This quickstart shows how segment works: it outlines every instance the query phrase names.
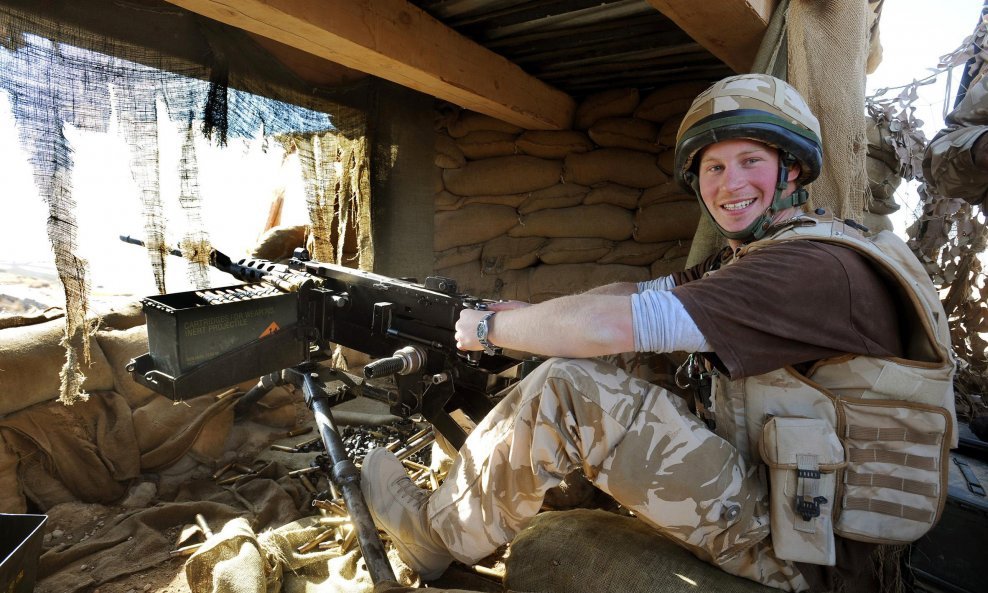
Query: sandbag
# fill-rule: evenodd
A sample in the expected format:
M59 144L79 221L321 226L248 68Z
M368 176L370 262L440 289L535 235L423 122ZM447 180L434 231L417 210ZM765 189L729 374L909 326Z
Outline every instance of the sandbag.
M588 205L597 204L609 204L631 210L636 209L642 190L611 183L603 183L593 188L585 198L583 203Z
M309 225L292 225L288 226L276 226L264 232L249 255L253 258L277 261L292 257L295 248L305 246L308 233Z
M458 168L463 166L466 162L466 157L454 139L445 134L440 133L435 135L435 153L434 162L436 166L444 169L449 168Z
M96 335L96 340L106 357L112 373L113 381L113 390L125 398L131 408L138 408L157 396L154 391L136 382L125 368L130 360L148 352L147 327L142 325L125 330L98 331Z
M516 209L506 206L480 204L465 206L457 210L438 212L435 215L434 251L440 252L450 248L479 243L486 241L503 234L519 223Z
M614 243L606 239L584 238L557 238L551 240L538 251L539 261L548 264L586 263L596 261L610 252L613 247Z
M612 182L635 188L646 188L665 183L669 178L658 166L655 156L647 153L619 148L606 148L583 154L571 154L566 157L562 176L566 182L587 185L592 185L604 182Z
M26 512L27 504L18 474L19 458L7 444L1 431L0 433L0 513L15 514L22 514Z
M434 268L445 268L479 260L482 252L483 244L479 244L468 245L451 248L435 254L434 263Z
M529 198L530 193L513 194L503 195L486 195L463 197L465 196L458 196L444 190L437 193L434 202L436 211L444 211L455 210L467 205L484 204L507 206L513 208L517 208L523 202Z
M639 103L640 97L638 89L634 88L623 88L621 89L610 89L589 96L577 107L574 119L574 127L580 130L589 129L595 122L604 117L611 117L628 116L634 112Z
M534 591L550 593L695 593L699 591L714 591L722 593L771 593L777 590L744 578L732 575L699 559L638 519L601 510L578 509L569 511L553 511L541 513L512 541L510 554L506 561L504 588L511 591Z
M678 130L686 113L681 113L672 116L665 120L659 128L657 141L660 145L670 149L675 148Z
M623 148L652 153L656 153L663 149L657 143L658 130L655 124L646 120L627 117L607 117L597 120L588 131L589 136L598 146L605 147Z
M675 157L674 150L666 150L658 153L656 160L658 167L665 173L670 176L673 176L675 168Z
M869 154L866 158L866 171L868 176L871 195L866 207L869 212L883 215L890 214L898 210L900 206L895 200L894 193L902 181L902 177L898 175L897 171L892 169L883 161L873 157Z
M653 278L669 275L675 273L684 271L687 263L687 256L675 258L665 258L655 261L650 267L650 273Z
M606 264L621 264L639 266L649 266L655 261L662 258L669 249L678 243L674 241L651 243L641 243L636 240L618 242L609 253L599 259L597 263Z
M525 155L515 155L468 162L464 167L457 169L445 169L442 174L445 188L452 193L461 196L497 195L516 194L546 188L560 181L562 173L562 165L560 161L543 159Z
M531 268L531 274L528 280L531 292L530 297L531 302L540 302L554 298L582 292L595 287L616 282L640 282L649 279L649 270L643 267L613 264L609 265L601 265L593 263L578 264L542 265Z
M531 130L523 133L516 141L516 147L524 154L547 159L561 159L572 153L582 153L591 151L594 147L593 143L584 132L576 130Z
M487 130L479 130L470 132L455 141L466 158L475 160L515 154L517 150L515 144L516 134L506 132Z
M862 212L863 218L863 224L868 230L867 235L873 235L878 233L883 230L894 232L894 225L891 219L888 215L870 212Z
M679 185L674 180L669 182L643 190L638 206L644 208L654 204L678 201L693 201L697 199L691 194L685 193Z
M529 269L519 270L508 270L496 275L483 273L478 262L469 263L436 270L437 274L455 280L459 291L477 297L497 300L502 299L528 300L528 280Z
M495 131L513 134L518 134L522 132L522 128L513 124L485 115L471 111L466 110L459 112L458 116L449 123L448 128L449 135L455 138L462 138L471 132L483 130L488 131Z
M541 237L516 237L502 236L485 243L481 255L482 269L485 274L495 275L507 270L516 270L526 268L536 264L538 260L538 250L547 243L548 239Z
M691 239L695 232L701 213L699 204L694 200L662 203L639 209L635 216L635 229L634 236L635 240L644 243L669 241L680 239Z
M630 238L634 229L634 215L629 211L612 205L601 204L544 210L521 216L518 225L511 228L508 234L513 237L537 236L554 238L581 237L594 237L618 241Z
M61 318L49 322L33 325L8 328L0 331L0 417L23 409L37 403L57 398L60 392L60 373L65 363L65 348L59 344L64 336L65 322ZM91 364L82 370L86 377L82 387L86 392L113 390L113 376L109 365L97 342L90 340Z
M562 183L534 192L518 207L519 214L525 214L549 208L561 208L580 205L591 189L587 186L569 183Z
M687 111L698 94L705 90L710 84L702 82L684 82L669 85L656 90L643 99L638 107L634 112L635 117L662 124L670 118Z

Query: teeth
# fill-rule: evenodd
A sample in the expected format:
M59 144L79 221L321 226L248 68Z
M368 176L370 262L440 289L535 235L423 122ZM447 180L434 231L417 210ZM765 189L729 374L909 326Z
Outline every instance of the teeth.
M725 204L721 207L727 210L732 211L744 209L755 201L755 199L749 199L743 201L730 204Z

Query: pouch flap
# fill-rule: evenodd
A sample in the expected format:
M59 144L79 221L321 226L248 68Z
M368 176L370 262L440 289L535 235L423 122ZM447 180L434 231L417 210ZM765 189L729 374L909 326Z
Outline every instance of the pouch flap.
M792 417L773 417L764 425L760 446L762 458L769 467L796 469L800 456L814 456L820 471L833 471L839 469L845 465L844 449L834 430L826 421L819 419Z

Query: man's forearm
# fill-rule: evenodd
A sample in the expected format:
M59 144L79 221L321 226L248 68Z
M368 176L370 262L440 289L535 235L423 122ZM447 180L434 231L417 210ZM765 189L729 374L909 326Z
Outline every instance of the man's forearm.
M638 288L635 283L627 282L618 282L597 287L582 293L586 295L602 295L625 296L629 296L638 292Z
M622 295L600 294L583 294L560 298L523 308L499 312L492 321L489 339L494 344L507 349L518 350L544 356L583 358L632 351L634 347L630 298Z

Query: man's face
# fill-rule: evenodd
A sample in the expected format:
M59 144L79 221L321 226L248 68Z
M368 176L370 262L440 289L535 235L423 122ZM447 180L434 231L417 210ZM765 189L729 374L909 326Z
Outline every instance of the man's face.
M707 147L702 152L699 164L699 183L702 199L711 214L720 227L729 232L743 231L767 210L773 199L778 174L779 154L776 149L760 142L744 139L732 139L718 142ZM789 171L789 185L784 195L792 192L795 188L794 181L798 175L798 167Z

